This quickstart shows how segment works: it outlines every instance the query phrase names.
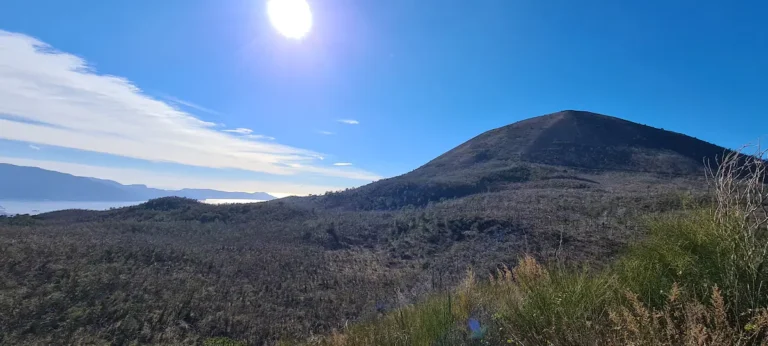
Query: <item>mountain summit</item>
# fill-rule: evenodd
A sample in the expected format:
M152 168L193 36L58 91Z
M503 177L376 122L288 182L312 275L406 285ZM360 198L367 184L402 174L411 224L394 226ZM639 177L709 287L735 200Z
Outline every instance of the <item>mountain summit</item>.
M567 110L532 118L486 132L464 143L431 161L414 172L432 174L444 171L486 168L491 169L524 162L602 171L607 170L631 171L683 175L702 173L702 159L724 154L725 148L685 135L636 123L610 116L583 111Z
M485 132L449 151L413 171L397 177L386 179L355 189L328 195L316 201L327 207L342 207L356 209L391 209L410 205L421 206L431 202L479 193L505 190L518 187L524 183L558 180L561 184L582 185L586 182L597 184L595 175L601 175L604 181L608 176L645 175L658 180L658 176L702 178L704 173L704 160L722 156L727 149L689 136L605 115L583 111L567 110L536 117Z

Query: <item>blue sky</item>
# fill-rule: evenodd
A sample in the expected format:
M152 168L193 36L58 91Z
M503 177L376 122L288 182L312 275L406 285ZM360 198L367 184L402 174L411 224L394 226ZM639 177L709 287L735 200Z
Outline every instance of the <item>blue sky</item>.
M406 173L481 132L527 118L566 109L589 110L683 133L733 148L768 134L768 5L763 1L584 1L494 0L472 1L432 0L308 0L313 12L313 29L300 41L281 36L268 22L265 0L166 0L102 1L4 0L0 8L0 161L159 187L197 187L292 194L320 193L328 189L358 186L380 178Z

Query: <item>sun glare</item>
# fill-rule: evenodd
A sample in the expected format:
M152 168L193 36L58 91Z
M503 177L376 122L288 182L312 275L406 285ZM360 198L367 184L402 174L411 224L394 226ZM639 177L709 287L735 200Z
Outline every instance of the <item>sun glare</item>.
M294 39L301 39L309 32L312 26L312 14L309 4L304 0L268 0L267 5L267 11L271 23L276 30L286 37Z

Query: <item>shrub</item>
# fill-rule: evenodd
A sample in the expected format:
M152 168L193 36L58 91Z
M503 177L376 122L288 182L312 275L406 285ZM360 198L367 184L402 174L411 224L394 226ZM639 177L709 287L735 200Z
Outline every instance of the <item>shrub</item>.
M647 220L648 232L646 239L632 246L616 265L597 272L541 266L533 257L524 256L515 268L502 267L485 282L477 284L472 271L457 292L431 298L423 303L402 308L376 321L352 327L325 340L326 345L444 345L488 344L549 345L745 345L768 344L768 229L768 193L766 189L765 152L758 149L755 155L743 155L739 152L729 153L708 171L715 202L710 208L696 209L660 216ZM463 327L467 321L476 331L484 323L489 331L481 330L482 340L478 340Z
M764 183L766 177L764 156L765 152L758 149L756 155L744 156L736 152L727 155L718 165L718 170L709 169L708 174L714 193L715 206L708 209L668 215L654 219L649 224L650 232L646 240L632 248L629 254L619 264L618 272L629 289L639 294L644 301L654 307L662 305L673 283L678 283L681 289L698 301L707 301L711 294L713 287L718 286L728 304L727 309L732 319L738 319L741 313L768 306L768 266L768 192Z
M507 274L493 281L484 291L483 308L492 312L492 318L497 327L497 341L513 341L524 345L535 344L589 344L600 331L601 327L608 320L608 308L615 303L616 281L611 274L591 274L585 270L571 271L560 269L548 270L527 255L511 272L513 276L512 281Z
M210 338L206 339L203 343L204 346L244 346L247 345L243 342L237 341L229 338L223 337L216 337L214 338Z

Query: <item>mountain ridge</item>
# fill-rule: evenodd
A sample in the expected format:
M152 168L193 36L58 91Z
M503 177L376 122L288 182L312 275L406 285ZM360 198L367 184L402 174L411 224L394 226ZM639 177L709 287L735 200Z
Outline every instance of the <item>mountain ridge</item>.
M164 197L175 196L196 199L240 199L271 200L276 198L264 192L247 193L243 192L231 192L206 189L191 189L167 190L148 187L140 184L124 185L115 181L90 177L84 177L40 168L0 163L0 199L18 200L83 201L138 201Z

